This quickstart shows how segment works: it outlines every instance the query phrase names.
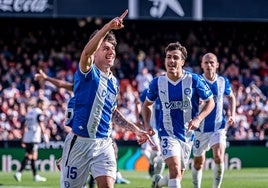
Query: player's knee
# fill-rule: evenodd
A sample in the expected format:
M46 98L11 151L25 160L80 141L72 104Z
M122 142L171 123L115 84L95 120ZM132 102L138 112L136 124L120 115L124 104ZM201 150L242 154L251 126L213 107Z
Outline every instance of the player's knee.
M220 164L220 163L224 162L224 157L219 155L215 155L214 157L214 161L216 164Z
M196 158L194 160L194 167L197 171L198 170L202 169L204 164L202 159Z
M202 169L203 168L203 164L201 163L195 163L194 166L195 169L198 170Z
M219 164L223 162L223 158L222 160L221 157L214 157L214 162L217 164Z

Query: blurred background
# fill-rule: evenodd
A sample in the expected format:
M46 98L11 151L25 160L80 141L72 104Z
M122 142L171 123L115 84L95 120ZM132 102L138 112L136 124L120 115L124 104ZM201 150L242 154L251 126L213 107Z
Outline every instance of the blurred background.
M146 84L141 78L154 75L160 70L164 69L164 48L169 42L179 41L188 49L188 57L184 68L195 73L201 73L200 64L202 55L208 52L212 52L216 54L220 63L219 73L230 79L237 101L237 108L236 125L227 127L228 145L226 156L226 168L235 169L246 167L268 167L268 62L268 1L264 0L253 1L249 0L115 0L1 0L0 6L0 150L0 171L9 171L16 170L24 154L20 146L22 129L28 107L33 99L40 98L46 101L46 130L50 137L50 143L41 145L39 169L55 171L55 159L61 155L61 148L68 130L64 127L66 102L71 97L72 93L54 86L48 82L38 82L34 80L34 76L41 68L49 76L72 82L81 53L91 34L94 30L100 28L112 18L120 15L125 9L129 9L129 14L124 22L125 28L115 32L118 41L116 62L113 71L120 81L121 87L118 103L119 107L123 113L130 121L137 122L135 111L135 106L139 92L143 90ZM133 134L115 126L113 134L119 145L119 168L130 170L148 170L148 162L142 155ZM256 161L251 159L251 155L257 155L262 156ZM225 113L229 113L227 99L225 105ZM207 160L211 160L209 152Z

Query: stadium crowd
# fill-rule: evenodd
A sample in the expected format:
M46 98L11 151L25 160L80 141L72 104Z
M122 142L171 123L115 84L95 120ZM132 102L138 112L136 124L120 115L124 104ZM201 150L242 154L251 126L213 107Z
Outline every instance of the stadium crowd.
M185 67L189 71L201 73L200 64L202 55L208 52L216 53L220 63L220 74L228 77L231 82L237 101L237 108L236 125L228 127L227 136L229 140L259 140L268 139L268 41L267 36L268 28L263 26L259 23L237 23L231 27L231 23L223 22L218 23L210 22L199 22L151 21L149 25L147 21L126 21L124 30L116 31L118 43L116 63L113 70L121 84L120 98L118 100L118 105L125 116L133 122L137 122L135 107L139 93L147 86L157 71L164 68L164 48L170 41L179 41L187 47L189 54ZM0 140L20 140L22 136L22 128L27 110L34 100L40 98L46 102L46 129L51 141L64 140L68 130L64 127L66 102L73 94L64 89L58 88L45 81L35 81L34 76L41 68L49 76L72 82L74 73L76 69L82 48L88 40L88 33L92 33L97 26L94 21L88 22L84 25L79 25L76 20L57 19L53 20L27 20L16 19L16 21L6 19L1 21L2 25L0 44ZM135 136L115 126L114 133L115 139L134 140ZM227 99L225 104L226 110L228 105ZM253 26L254 30L248 28ZM225 113L230 113L227 109Z

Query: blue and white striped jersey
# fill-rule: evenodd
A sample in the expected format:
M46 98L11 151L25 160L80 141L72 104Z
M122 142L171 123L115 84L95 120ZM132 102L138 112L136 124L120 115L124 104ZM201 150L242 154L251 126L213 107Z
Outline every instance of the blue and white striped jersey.
M74 113L72 129L74 133L80 136L94 138L101 138L110 137L112 130L112 125L111 121L113 112L117 106L117 95L119 91L119 84L117 79L111 74L108 76L104 73L99 70L94 64L91 69L88 73L82 73L78 67L78 69L75 74L74 83L74 96L75 98Z
M226 122L226 121L223 109L223 104L224 96L229 96L232 92L230 83L228 79L222 76L217 75L215 80L214 81L210 81L206 79L204 75L202 75L203 77L206 81L212 92L214 96L215 107L214 108L210 114L202 121L200 126L198 130L196 131L205 132L212 132L225 128ZM202 108L201 106L200 109Z
M186 71L182 78L175 82L171 80L165 75L157 77L150 83L149 89L147 92L147 100L154 101L159 97L161 108L159 119L159 127L158 132L160 137L163 136L171 136L179 139L185 142L192 141L194 136L192 131L187 132L188 122L192 119L198 115L199 107L199 99L206 100L214 96L205 81L201 76Z

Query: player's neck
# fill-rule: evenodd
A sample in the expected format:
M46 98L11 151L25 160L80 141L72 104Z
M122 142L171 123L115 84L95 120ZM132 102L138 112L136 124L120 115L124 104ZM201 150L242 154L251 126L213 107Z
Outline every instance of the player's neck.
M185 72L183 71L176 73L167 73L168 78L173 81L176 81L182 78L183 77Z
M214 81L216 78L216 73L206 73L208 74L204 74L207 80L212 81Z
M111 74L111 70L110 67L102 66L100 66L96 64L97 68L102 72L108 76Z

